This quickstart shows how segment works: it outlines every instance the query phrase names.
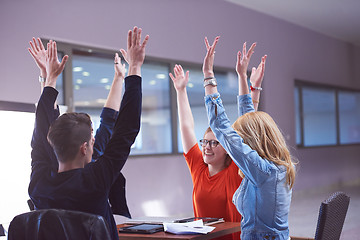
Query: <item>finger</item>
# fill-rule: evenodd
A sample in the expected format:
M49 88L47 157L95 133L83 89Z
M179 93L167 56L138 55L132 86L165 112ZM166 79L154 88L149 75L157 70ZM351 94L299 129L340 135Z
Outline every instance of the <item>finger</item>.
M40 50L44 50L44 47L42 42L40 38L37 38L38 43Z
M175 80L175 78L172 73L169 73L169 75L172 81L174 82Z
M50 40L48 46L48 50L49 54L48 55L50 61L52 58L52 52L53 48L52 44L52 40Z
M58 60L57 51L57 45L55 41L54 42L53 44L54 46L53 52L55 60Z
M29 47L28 49L29 53L31 54L34 59L36 58L34 53L33 52Z
M127 49L131 48L131 47L132 43L131 45L132 39L132 32L130 29L128 32L127 45Z
M32 41L29 42L29 43L34 53L35 49L36 50ZM33 39L34 39L34 38L33 37Z
M133 30L132 39L132 46L136 45L137 34L137 30L138 30L136 26L135 26Z
M211 55L214 54L216 46L218 42L219 38L219 36L217 36L214 40L212 47Z
M244 42L243 47L243 51L242 54L244 58L246 55L246 42Z
M241 51L238 51L237 56L237 64L240 64L241 60Z
M47 50L46 54L47 60L50 59L50 42L48 42L47 45Z
M142 48L144 49L145 48L149 38L149 34L148 36L147 34L142 44Z
M189 77L189 71L186 71L185 77L188 81Z
M126 62L127 60L127 53L124 49L120 49L120 51L122 55L125 60Z
M207 38L206 36L205 38L204 42L205 40L206 49L209 50L210 46Z
M253 43L249 49L247 54L247 58L250 58L252 55L254 51L254 49L256 45L256 43Z
M138 47L140 45L141 35L142 30L143 29L139 28L137 33L136 44Z
M35 38L33 36L32 40L33 40L36 51L39 51L39 47L38 46Z
M62 72L68 59L68 55L65 55L62 59L61 63L60 64L60 68Z
M117 63L119 62L119 57L118 53L115 53L114 62L118 62Z

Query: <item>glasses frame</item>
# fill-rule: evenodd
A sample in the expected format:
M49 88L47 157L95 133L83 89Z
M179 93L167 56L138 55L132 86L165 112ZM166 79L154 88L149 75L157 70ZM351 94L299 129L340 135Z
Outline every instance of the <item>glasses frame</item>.
M216 140L209 140L205 139L201 139L199 140L200 146L205 147L206 147L206 146L209 142L209 146L212 148L214 148L218 146L219 144L220 143Z

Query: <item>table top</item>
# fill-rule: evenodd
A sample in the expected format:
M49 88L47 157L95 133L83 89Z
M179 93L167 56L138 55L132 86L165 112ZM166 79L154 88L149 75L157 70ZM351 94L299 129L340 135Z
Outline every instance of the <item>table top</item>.
M131 240L150 239L148 240L155 239L164 240L173 239L177 239L200 240L205 240L223 236L229 234L240 231L240 223L238 222L225 222L221 223L218 223L210 226L212 226L216 228L211 232L207 234L184 235L177 235L169 233L163 232L159 232L151 234L146 234L124 233L119 233L119 239L122 240L128 239ZM117 225L118 230L120 227L128 226L125 224L124 224Z

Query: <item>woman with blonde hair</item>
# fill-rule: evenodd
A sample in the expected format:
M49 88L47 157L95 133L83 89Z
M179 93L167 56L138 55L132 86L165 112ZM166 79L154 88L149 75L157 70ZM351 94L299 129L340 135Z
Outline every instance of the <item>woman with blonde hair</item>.
M241 239L274 239L287 240L289 236L288 217L295 174L294 164L291 157L283 136L273 119L265 112L254 112L253 105L247 83L239 70L244 57L238 52L236 68L241 82L239 90L238 103L242 105L243 109L252 109L239 117L232 126L226 114L219 94L217 90L217 84L213 73L209 72L204 76L205 100L210 126L215 136L239 168L243 177L243 181L233 196L233 201L242 216L241 227ZM204 61L204 68L212 69L215 47L218 39L214 40L213 46L209 46ZM251 91L261 91L261 87L251 86ZM208 79L213 79L212 83L207 84Z

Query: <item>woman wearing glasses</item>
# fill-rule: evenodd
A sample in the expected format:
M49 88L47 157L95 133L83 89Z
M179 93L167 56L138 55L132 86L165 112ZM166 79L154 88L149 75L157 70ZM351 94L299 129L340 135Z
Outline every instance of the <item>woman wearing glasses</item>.
M210 128L206 129L203 139L199 140L201 149L198 148L194 127L194 121L189 102L186 88L189 78L189 71L185 73L180 65L174 66L174 75L170 72L170 78L172 79L177 95L177 100L178 112L184 155L192 177L193 187L193 205L195 217L208 217L223 218L228 222L241 222L241 217L232 201L232 196L240 184L242 179L238 174L239 169L219 143ZM247 61L243 63L242 67L246 70L255 45L254 43L247 53ZM252 74L254 80L260 87L263 77L263 70L260 74ZM237 233L221 238L222 239L239 239L241 234ZM260 96L257 92L254 98L258 100ZM245 110L239 109L240 113ZM206 45L208 46L207 40L205 40Z

